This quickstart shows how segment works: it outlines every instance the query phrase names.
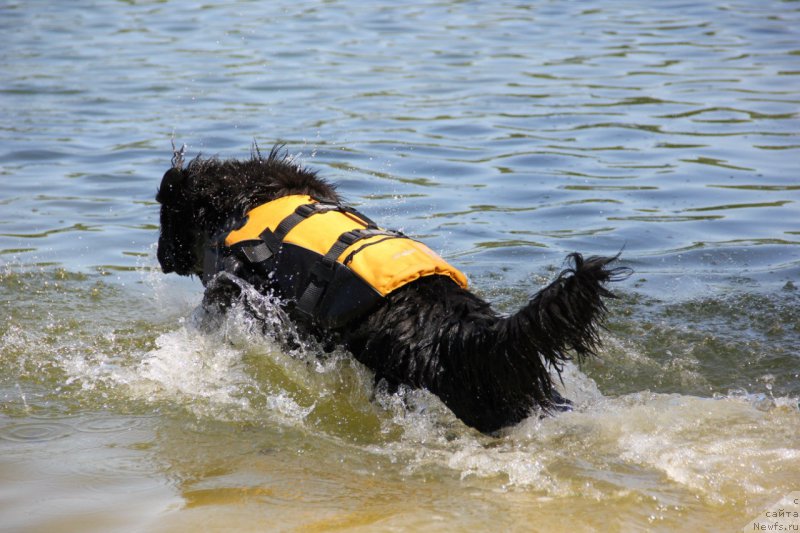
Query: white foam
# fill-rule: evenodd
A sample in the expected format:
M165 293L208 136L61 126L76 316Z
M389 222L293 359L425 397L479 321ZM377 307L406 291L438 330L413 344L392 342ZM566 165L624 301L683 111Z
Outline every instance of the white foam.
M148 381L156 387L174 394L207 399L219 404L231 404L247 407L247 400L238 394L249 379L241 370L241 353L229 346L223 344L212 338L192 332L184 327L179 330L161 335L156 341L157 348L150 352L143 360L137 369L137 373L143 381Z
M550 496L587 496L608 494L608 483L618 486L622 492L650 487L659 493L667 483L712 504L733 503L779 485L775 472L800 472L800 413L795 399L777 398L765 403L763 395L736 394L715 399L673 394L656 394L645 391L616 398L604 398L593 381L571 364L564 370L565 393L575 400L576 411L543 418L535 414L515 427L504 430L498 440L465 429L439 410L440 401L431 395L417 391L400 393L383 400L393 412L392 423L403 430L398 440L369 448L372 453L387 455L395 462L406 463L406 473L424 472L433 467L456 470L462 479L502 479L502 488L525 487L543 491ZM788 490L793 475L782 474Z
M223 327L213 333L199 331L191 321L182 320L178 329L159 335L155 340L155 348L143 354L138 362L131 366L110 366L101 379L115 385L124 385L128 395L135 399L183 407L198 416L226 420L260 420L270 417L281 423L300 424L315 406L303 407L287 392L269 383L259 383L244 359L249 350L257 350L265 357L292 358L273 349L266 338L260 337L261 345L253 344L250 340L249 324L237 323L231 318L224 321ZM84 365L71 365L70 373L88 384L95 379Z

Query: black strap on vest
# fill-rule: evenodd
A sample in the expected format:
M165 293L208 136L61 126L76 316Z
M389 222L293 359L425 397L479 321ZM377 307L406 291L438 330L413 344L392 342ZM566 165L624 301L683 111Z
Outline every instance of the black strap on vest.
M296 309L308 317L312 317L321 299L334 276L336 261L345 250L360 240L379 235L385 235L393 239L402 236L397 233L373 227L366 228L348 231L341 234L337 240L320 260L315 263L311 270L311 275L309 283L297 303ZM352 259L352 254L347 259Z
M306 204L298 206L293 213L282 220L273 232L267 228L259 236L260 241L245 241L234 246L234 250L244 256L247 261L257 267L263 267L277 252L289 232L301 222L313 214L325 212L338 209L336 204L321 204Z
M253 244L244 245L240 247L241 252L249 262L256 264L263 263L268 260L274 255L265 242L261 241Z
M266 228L260 237L270 249L272 253L276 253L288 233L304 220L313 215L333 211L343 211L351 208L346 208L338 204L328 203L315 203L311 204L304 204L297 207L293 213L285 218L279 223L274 232Z

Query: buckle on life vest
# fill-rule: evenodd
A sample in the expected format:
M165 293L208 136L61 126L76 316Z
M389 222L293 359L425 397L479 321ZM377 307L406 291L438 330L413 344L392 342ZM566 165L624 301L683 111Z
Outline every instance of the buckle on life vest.
M324 257L315 262L310 271L310 282L322 286L327 285L333 277L337 261Z
M296 303L296 311L300 313L303 318L309 322L313 322L316 318L315 313L318 305L335 274L337 262L324 257L315 262L310 271L310 278L308 283Z
M342 233L337 240L341 242L345 249L366 236L367 236L366 230L360 229L356 229Z
M253 243L255 244L243 244L240 248L241 252L249 262L256 264L260 264L270 259L274 255L267 244L264 240Z
M322 211L321 207L316 207L321 204L304 204L297 207L295 211L296 214L304 218L307 218L317 211Z

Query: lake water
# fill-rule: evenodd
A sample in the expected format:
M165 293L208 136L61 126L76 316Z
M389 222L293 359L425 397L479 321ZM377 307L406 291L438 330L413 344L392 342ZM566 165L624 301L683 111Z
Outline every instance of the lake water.
M299 1L201 3L188 1L10 2L0 6L0 531L392 530L475 531L738 531L800 485L800 5L796 1L605 2L417 1L413 2ZM467 273L473 288L503 311L512 311L556 273L569 251L622 255L637 274L618 286L600 358L567 368L563 382L578 409L552 419L531 418L495 438L464 428L433 396L420 392L392 396L373 389L370 373L342 352L322 361L312 352L290 354L252 330L246 317L231 315L219 334L201 334L191 316L202 295L199 281L161 275L154 257L159 212L153 195L170 161L172 138L192 154L247 157L254 139L265 149L282 140L291 154L338 183L346 198L383 224L420 237Z

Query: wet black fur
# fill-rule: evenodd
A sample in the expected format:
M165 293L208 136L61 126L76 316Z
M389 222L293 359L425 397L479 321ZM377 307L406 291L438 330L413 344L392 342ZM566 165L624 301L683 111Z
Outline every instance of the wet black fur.
M444 276L427 276L394 291L369 315L336 331L318 332L341 342L356 358L375 372L377 380L427 389L437 395L463 422L487 433L515 424L530 415L536 407L548 412L563 407L565 401L555 392L548 366L560 373L561 365L574 354L580 357L594 354L599 344L598 328L607 310L602 299L615 297L604 285L625 278L628 269L608 267L617 257L583 257L576 253L567 256L571 265L512 316L500 317L489 304ZM161 204L161 230L157 255L163 271L187 275L202 275L202 251L207 239L231 220L243 216L248 210L278 197L305 193L320 200L340 201L334 186L298 164L276 147L264 158L255 146L250 160L227 160L195 158L184 167L182 152L176 152L171 169L164 176L156 198ZM206 301L214 300L218 292L211 281L206 288Z

